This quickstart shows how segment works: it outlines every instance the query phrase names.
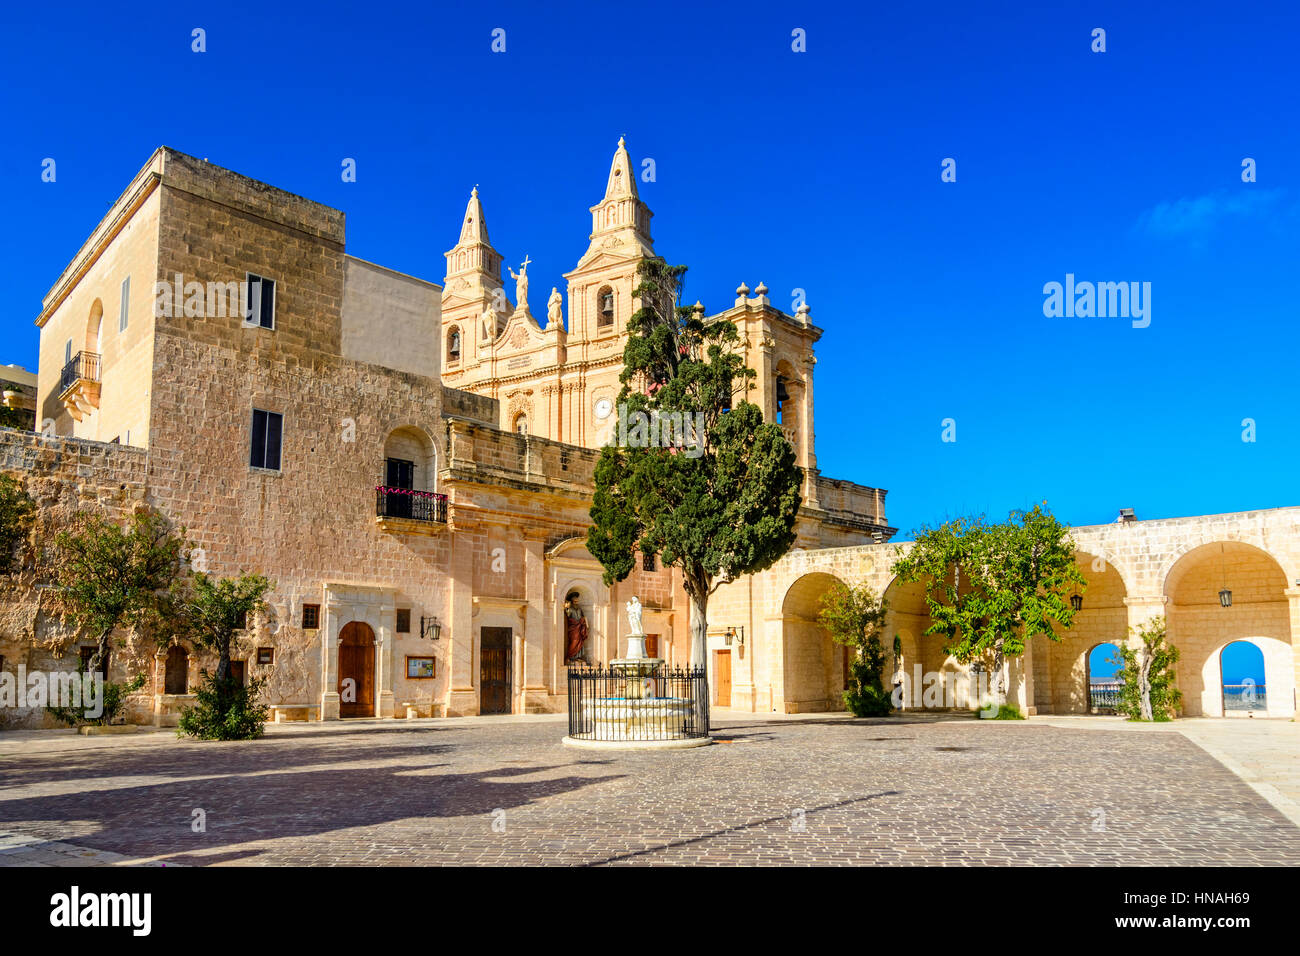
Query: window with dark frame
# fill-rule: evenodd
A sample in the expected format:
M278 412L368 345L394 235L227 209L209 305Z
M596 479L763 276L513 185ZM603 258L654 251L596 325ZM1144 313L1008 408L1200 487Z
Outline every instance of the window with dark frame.
M274 661L274 649L270 647L259 647L257 650L257 663L259 666L272 665Z
M396 632L406 634L411 633L411 612L409 608L400 608L396 610Z
M319 629L320 607L318 604L303 604L302 609L302 628L305 630Z
M80 647L81 672L89 672L90 664L96 651L94 646L86 647ZM107 680L109 666L111 655L111 649L105 652L101 662L100 673L103 678Z
M275 293L275 280L249 273L247 273L247 298L245 320L247 324L267 329L274 329Z
M648 572L657 571L656 555L642 552L642 570Z
M236 627L237 630L246 630L248 626L248 617L246 611L241 611L239 615Z
M250 467L277 471L281 470L281 457L283 416L278 413L255 409L253 409L250 457Z

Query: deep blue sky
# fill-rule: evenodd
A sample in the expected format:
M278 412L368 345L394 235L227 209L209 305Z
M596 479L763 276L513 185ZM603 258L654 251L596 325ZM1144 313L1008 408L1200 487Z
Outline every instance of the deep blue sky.
M654 157L658 181L640 184L659 252L691 267L688 296L720 310L740 283L766 282L781 307L800 286L824 332L816 372L817 453L823 473L890 488L889 518L904 531L966 511L1004 512L1042 499L1073 525L1109 521L1126 505L1148 518L1300 504L1300 412L1295 403L1300 235L1300 16L1294 3L938 3L832 7L751 2L721 9L705 4L414 4L400 12L354 4L171 4L126 14L102 4L8 5L0 18L0 95L7 148L0 151L6 296L0 361L35 367L39 301L91 229L156 146L164 143L346 211L349 253L440 282L470 187L479 183L492 239L510 263L529 255L537 306L582 253L617 138L625 134L635 162ZM1152 282L1152 325L1136 330L1125 319L1045 319L1042 286L1070 272L1082 280ZM340 181L342 158L357 158L359 182ZM191 53L190 30L206 28L208 53ZM1258 183L1241 183L1242 158L1258 161ZM507 53L490 52L492 28L507 29ZM1090 52L1092 28L1107 29L1107 53ZM57 159L57 183L40 182L42 158ZM939 182L944 157L957 159L957 183ZM793 28L806 29L808 53L790 51ZM940 442L942 419L956 419L957 443ZM1257 442L1240 441L1245 417L1257 420Z

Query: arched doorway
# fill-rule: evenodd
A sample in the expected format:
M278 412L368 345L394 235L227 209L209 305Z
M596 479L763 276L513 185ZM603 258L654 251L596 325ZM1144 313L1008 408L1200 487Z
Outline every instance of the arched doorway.
M374 698L375 650L375 635L370 626L362 622L353 621L343 626L340 632L338 656L338 691L340 698L340 718L376 716Z
M168 650L165 663L164 682L164 692L169 695L184 695L188 693L188 675L189 655L185 648L178 644L174 644Z
M1222 704L1224 716L1246 716L1265 715L1268 710L1265 659L1263 649L1251 641L1235 641L1228 644L1220 651L1219 658L1222 693Z
M1221 654L1225 647L1244 640L1261 650L1268 691L1262 711L1245 711L1271 717L1293 717L1295 712L1294 691L1296 678L1287 586L1289 577L1271 553L1243 541L1211 541L1188 551L1175 561L1166 576L1164 590L1167 598L1168 640L1181 654L1176 668L1177 684L1183 694L1183 713L1187 716L1225 716L1225 698L1241 693L1239 688L1225 694Z
M788 713L820 712L844 709L843 694L850 650L835 643L818 620L822 607L822 597L839 579L830 574L815 572L800 577L786 593L782 606L783 670L780 700L775 702L777 711Z
M1086 658L1088 713L1093 714L1112 715L1118 712L1121 683L1116 677L1122 665L1118 646L1114 643L1106 642L1095 645L1089 652Z

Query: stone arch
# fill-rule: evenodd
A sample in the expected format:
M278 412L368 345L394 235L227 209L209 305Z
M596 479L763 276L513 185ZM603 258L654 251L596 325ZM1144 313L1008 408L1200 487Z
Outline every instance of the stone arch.
M97 298L93 303L88 317L83 350L87 352L102 353L102 340L103 308L102 301Z
M384 447L385 468L380 480L381 484L389 485L393 477L390 461L410 462L412 466L411 490L426 492L436 492L437 477L436 470L437 451L435 443L425 430L415 425L402 425L391 430L385 440Z
M1099 649L1110 648L1109 658L1117 654L1122 643L1112 640L1097 642L1088 649L1083 658L1084 664L1087 714L1112 714L1116 712L1118 701L1118 687L1116 681L1103 679L1104 675L1098 675L1093 659L1097 658Z
M1103 644L1125 645L1129 638L1128 609L1126 602L1129 592L1127 582L1118 567L1102 554L1076 551L1076 564L1086 581L1086 586L1078 592L1082 602L1070 628L1061 632L1060 641L1052 641L1045 636L1036 639L1031 646L1035 706L1040 712L1063 714L1088 714L1093 711L1089 658L1095 648Z
M1295 715L1294 643L1290 623L1290 603L1287 592L1288 576L1280 560L1264 548L1243 541L1224 538L1187 546L1169 565L1163 580L1169 640L1180 651L1180 663L1176 665L1177 683L1183 694L1183 713L1188 716L1223 716L1220 656L1224 647L1239 640L1258 645L1264 656L1269 716L1287 717ZM1231 606L1222 605L1219 592L1225 588L1231 592Z
M446 359L449 364L459 363L462 356L462 338L459 326L453 326L447 331L446 342Z
M839 577L822 571L814 571L802 575L790 585L782 601L782 683L778 710L787 713L818 712L844 709L842 695L848 649L835 643L828 632L817 620L821 607L822 596L835 584L844 584Z
M1264 643L1269 639L1242 640L1226 643L1212 658L1219 668L1220 686L1222 690L1223 704L1222 710L1223 716L1253 716L1266 714L1268 709L1268 651ZM1250 684L1243 687L1239 674L1228 674L1225 660L1228 650L1233 647L1244 647L1252 652ZM1256 680L1253 674L1261 670L1260 680Z
M178 643L170 645L167 651L164 668L164 693L171 695L186 695L189 689L188 682L189 654L186 648Z

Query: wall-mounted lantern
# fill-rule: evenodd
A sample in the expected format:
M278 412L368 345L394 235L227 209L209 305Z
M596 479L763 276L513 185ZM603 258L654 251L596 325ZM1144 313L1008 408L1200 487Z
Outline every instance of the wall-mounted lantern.
M429 639L436 642L440 639L441 625L440 621L435 617L427 618L421 615L420 624L420 633L421 639Z
M1070 602L1073 610L1077 612L1082 609L1083 599L1081 595L1077 593L1070 596Z
M740 628L732 627L728 627L724 635L724 639L727 646L730 646L734 639L739 646L744 646L744 628L742 625Z

